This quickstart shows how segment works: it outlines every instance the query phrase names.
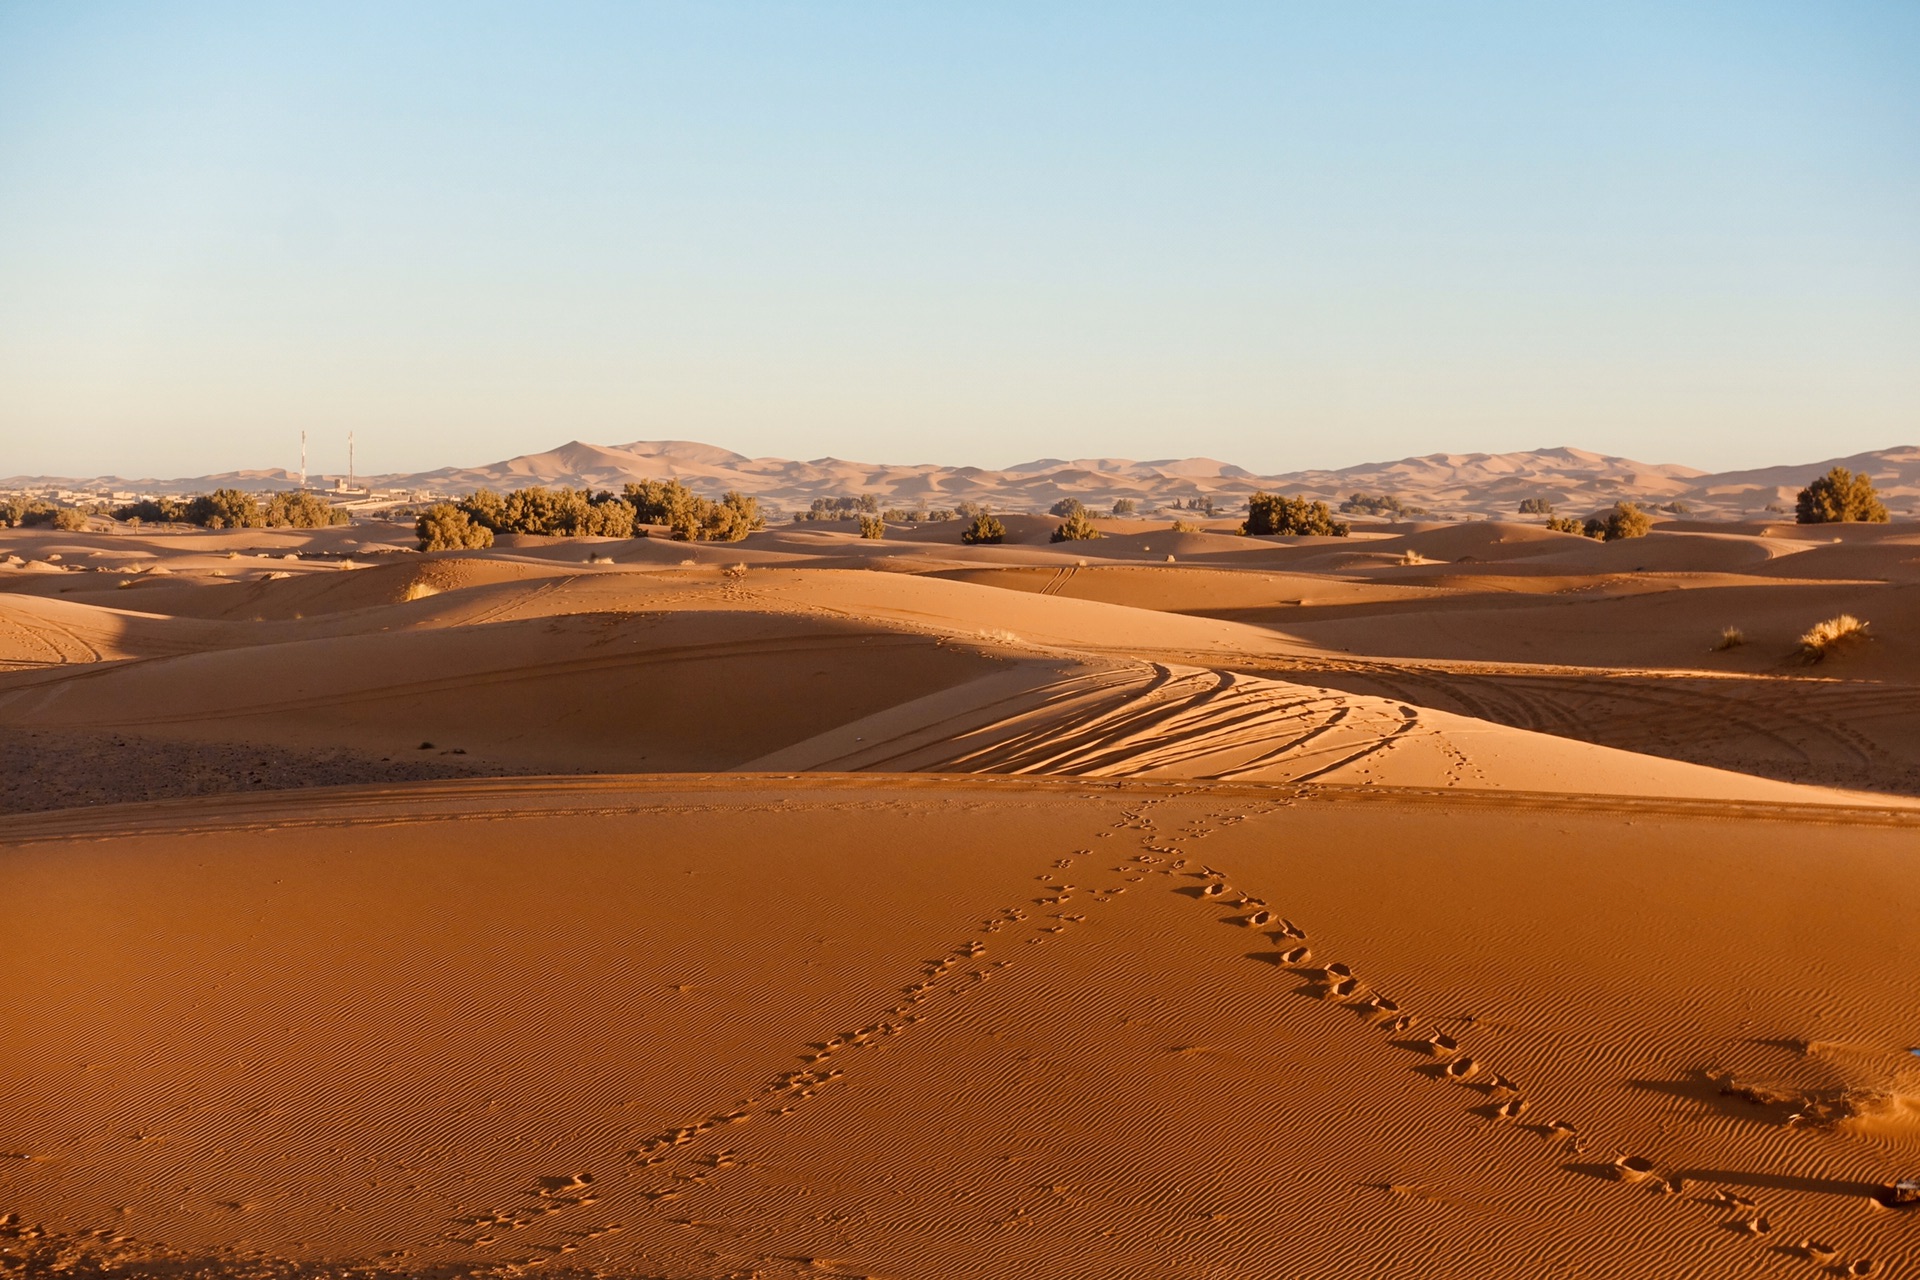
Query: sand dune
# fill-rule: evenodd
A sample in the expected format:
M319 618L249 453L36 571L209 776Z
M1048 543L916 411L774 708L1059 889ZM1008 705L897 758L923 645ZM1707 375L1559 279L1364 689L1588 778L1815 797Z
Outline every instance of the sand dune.
M511 538L487 552L425 557L393 547L391 527L120 537L0 531L0 863L9 932L0 977L0 1275L422 1280L462 1277L1189 1277L1911 1275L1920 1269L1920 1213L1885 1206L1887 1184L1920 1172L1920 879L1920 608L1910 527L1825 540L1778 526L1683 528L1609 547L1512 523L1389 526L1357 539L1254 539L1118 521L1100 541L1051 545L1033 517L1007 546L963 547L934 525L867 542L834 527L774 529L737 544ZM1838 611L1869 619L1869 634L1814 664L1797 654L1799 632Z
M1713 474L1678 464L1651 464L1564 446L1501 454L1436 454L1334 469L1261 475L1212 457L1135 461L1121 458L1039 459L998 469L932 464L883 464L840 459L750 458L721 447L683 439L600 445L573 440L552 449L476 466L371 477L380 487L458 495L477 489L553 485L610 489L645 479L676 479L706 494L737 490L784 510L805 509L812 500L867 494L891 506L950 507L967 499L1010 511L1041 512L1069 496L1104 510L1123 496L1151 506L1212 498L1239 505L1254 491L1282 492L1338 502L1353 493L1390 494L1447 516L1480 519L1512 516L1522 500L1545 498L1581 515L1627 498L1652 507L1684 499L1690 511L1722 517L1763 517L1769 507L1790 506L1797 490L1836 464L1870 475L1897 509L1910 515L1920 494L1920 448L1898 447L1816 462ZM298 488L297 476L281 469L168 480L7 478L0 487L101 487L172 493L199 493L227 484L251 490Z
M237 1275L279 1268L538 1268L579 1275L1193 1276L1532 1275L1551 1258L1622 1276L1818 1275L1815 1255L1897 1276L1920 1261L1914 1221L1871 1200L1915 1149L1904 1116L1920 1080L1907 1046L1914 989L1910 820L1868 810L1448 802L1242 786L874 778L857 780L454 784L9 820L6 888L19 917L8 953L4 1195L35 1236L9 1241L14 1254ZM1789 1102L1749 1102L1758 1097L1828 1101L1835 1120L1795 1124Z

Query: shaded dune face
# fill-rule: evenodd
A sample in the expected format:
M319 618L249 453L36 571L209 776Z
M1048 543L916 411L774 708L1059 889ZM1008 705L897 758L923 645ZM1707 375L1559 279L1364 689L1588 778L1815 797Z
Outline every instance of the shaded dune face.
M1609 547L1510 523L1408 529L1364 539L1256 540L1115 521L1099 542L1051 546L1034 518L1013 546L965 549L922 527L873 543L833 529L780 529L731 546L521 538L482 554L422 557L384 546L391 529L110 539L0 532L0 746L0 1274L213 1277L1192 1277L1877 1275L1920 1274L1920 1222L1898 1185L1920 1171L1920 878L1917 542L1683 529ZM1794 638L1841 611L1870 620L1869 634L1810 664Z

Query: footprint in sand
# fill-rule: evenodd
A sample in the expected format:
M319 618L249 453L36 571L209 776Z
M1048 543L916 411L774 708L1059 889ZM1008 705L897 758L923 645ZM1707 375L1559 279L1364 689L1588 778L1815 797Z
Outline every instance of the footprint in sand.
M1456 1080L1465 1080L1474 1075L1479 1069L1479 1063L1471 1057L1459 1057L1446 1065L1444 1073L1448 1078Z
M1424 1042L1428 1047L1428 1052L1436 1056L1446 1056L1459 1052L1460 1044L1455 1038L1443 1033L1436 1032L1428 1037Z
M1657 1168L1655 1162L1643 1156L1623 1154L1614 1161L1612 1166L1616 1178L1622 1182L1635 1183L1642 1182L1656 1174Z
M1290 949L1281 954L1281 961L1286 964L1299 964L1311 958L1312 953L1310 948L1303 946Z

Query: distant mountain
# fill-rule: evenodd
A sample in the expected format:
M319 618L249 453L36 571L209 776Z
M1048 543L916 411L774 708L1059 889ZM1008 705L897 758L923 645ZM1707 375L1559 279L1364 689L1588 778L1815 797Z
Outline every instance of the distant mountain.
M362 483L438 496L538 485L613 489L642 479L675 479L708 496L734 489L757 498L777 515L806 508L815 499L872 493L884 506L928 508L977 501L1005 511L1042 511L1067 496L1104 510L1120 497L1134 500L1143 514L1176 503L1210 499L1223 511L1242 506L1254 491L1282 492L1337 502L1355 493L1392 495L1441 519L1510 516L1525 498L1547 498L1560 510L1580 515L1624 499L1667 508L1678 504L1705 518L1763 517L1769 505L1790 507L1796 490L1835 464L1866 472L1898 514L1920 514L1920 447L1905 446L1824 461L1715 474L1673 464L1652 464L1565 447L1501 454L1438 454L1332 469L1263 476L1215 459L1042 459L999 470L931 464L872 464L826 457L809 461L752 457L693 441L639 441L610 447L573 440L556 448L477 467L363 477ZM298 478L283 470L235 472L172 481L22 477L0 480L0 488L106 489L152 493L198 492L225 485L259 490L293 488Z

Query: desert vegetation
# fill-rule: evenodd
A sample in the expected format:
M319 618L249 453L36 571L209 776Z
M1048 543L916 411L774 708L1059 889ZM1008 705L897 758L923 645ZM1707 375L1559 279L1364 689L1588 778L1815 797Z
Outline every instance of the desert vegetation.
M1713 651L1728 651L1742 646L1747 642L1743 630L1736 626L1727 626L1722 629L1716 642L1713 646Z
M961 534L961 542L968 545L1001 544L1005 537L1005 529L1002 523L988 512L980 510L972 519L968 526Z
M1611 509L1589 518L1582 528L1586 536L1608 542L1646 536L1652 529L1652 519L1631 502L1621 502Z
M493 544L494 534L490 528L473 520L467 512L454 504L440 503L429 508L418 516L415 529L420 549L425 552L487 548Z
M78 531L86 528L90 512L82 507L62 506L42 500L16 497L0 500L0 527L25 527L44 526L66 531Z
M852 496L814 498L808 510L794 512L791 519L795 523L852 521L863 515L873 515L881 512L878 498L871 494Z
M1803 660L1813 663L1820 662L1854 643L1868 638L1868 623L1850 614L1843 614L1818 622L1799 638L1799 654Z
M1853 522L1887 522L1890 517L1869 476L1836 466L1801 490L1796 501L1796 522L1802 524Z
M1551 516L1547 520L1545 526L1547 530L1585 536L1585 527L1583 522L1573 517Z
M1339 511L1343 513L1361 513L1379 516L1403 517L1428 514L1425 508L1405 504L1397 496L1384 494L1376 495L1355 492L1340 504Z
M186 523L212 529L243 528L320 528L347 524L351 516L318 494L307 491L280 492L269 495L264 504L253 495L237 489L226 488L185 499L164 496L139 500L116 508L110 513L115 519L128 523Z
M1351 532L1348 523L1335 520L1332 513L1324 502L1256 492L1249 500L1249 513L1239 532L1248 536L1293 535L1346 537Z
M1077 506L1051 534L1050 541L1055 542L1092 540L1105 536L1094 525L1086 510Z
M1554 504L1550 499L1535 496L1525 499L1520 502L1517 509L1519 514L1526 515L1538 515L1553 516L1555 509Z
M860 538L868 540L879 540L884 539L886 532L886 523L883 518L868 514L863 514L858 517L858 523Z
M1114 518L1126 518L1134 516L1137 511L1137 504L1134 499L1122 497L1114 500L1111 509L1111 513Z
M497 534L531 534L568 537L577 536L628 537L644 534L644 526L665 526L671 538L696 541L736 541L765 526L755 499L730 491L718 503L700 496L676 481L648 481L626 485L622 494L582 489L531 487L502 495L482 489L453 504L474 524Z

